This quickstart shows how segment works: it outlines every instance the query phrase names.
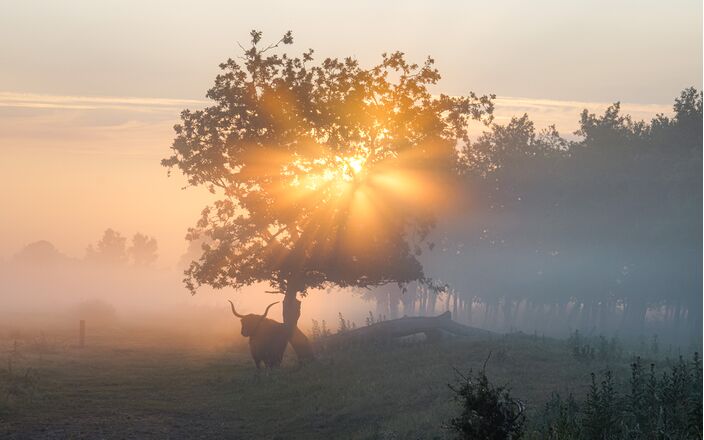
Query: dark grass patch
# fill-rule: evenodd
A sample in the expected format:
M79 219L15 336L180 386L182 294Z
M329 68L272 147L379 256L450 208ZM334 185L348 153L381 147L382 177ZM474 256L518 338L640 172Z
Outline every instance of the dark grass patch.
M321 353L316 362L300 367L288 352L283 368L270 371L256 371L245 347L206 352L193 350L143 347L123 348L66 349L40 355L28 354L15 362L13 375L30 368L35 371L31 393L9 400L0 394L0 437L5 438L302 438L446 438L449 434L442 425L458 412L447 384L453 382L456 368L461 371L479 370L490 351L494 353L487 366L487 375L493 383L510 386L513 395L525 402L528 418L539 413L554 391L570 390L579 399L587 393L590 372L607 367L597 362L588 365L575 360L564 341L536 339L519 334L485 339L447 339L439 342L389 343L341 348ZM628 360L611 367L618 379L628 374ZM5 390L16 378L6 373L0 375L0 390Z

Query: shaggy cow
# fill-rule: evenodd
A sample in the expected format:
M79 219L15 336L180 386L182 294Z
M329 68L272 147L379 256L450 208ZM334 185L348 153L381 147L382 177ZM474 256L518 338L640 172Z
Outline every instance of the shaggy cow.
M283 324L270 319L266 318L269 309L278 302L273 303L267 306L263 315L247 314L249 315L241 315L236 312L233 302L229 301L232 309L232 313L241 320L242 328L241 332L242 336L249 338L250 350L256 366L259 370L261 361L268 368L275 367L280 365L289 337L289 333Z

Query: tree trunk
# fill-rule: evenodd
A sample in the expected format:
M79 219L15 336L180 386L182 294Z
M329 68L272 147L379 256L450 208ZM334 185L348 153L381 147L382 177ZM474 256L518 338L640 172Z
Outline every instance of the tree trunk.
M300 315L301 302L297 298L297 292L292 289L286 291L283 303L283 320L289 331L289 342L296 353L299 360L306 360L314 358L313 350L310 342L303 332L298 329L297 325Z
M437 301L437 294L433 291L429 291L428 294L429 302L429 306L427 309L427 313L431 315L434 315Z
M483 326L484 328L488 328L490 327L489 318L490 310L489 306L489 302L488 300L484 300L483 306L484 304L483 322Z
M459 316L458 313L458 297L456 293L453 296L453 308L452 313L455 317Z
M376 316L380 318L384 315L386 315L389 309L388 296L386 292L377 290L375 293L376 312Z
M424 288L419 290L420 296L419 300L418 315L423 316L425 316L426 312L427 294L426 290Z
M679 330L681 322L681 301L677 300L676 306L675 306L673 315L674 319L674 329L676 333L680 331Z
M503 303L499 303L499 306L496 308L501 308L503 316L503 329L508 331L512 331L511 324L511 309L512 301L507 297L503 297Z
M398 289L394 289L389 292L389 315L388 315L390 319L394 319L398 318L399 307L401 300L401 291Z
M417 292L415 286L409 286L408 290L404 293L401 294L401 300L403 308L403 313L405 316L414 315L415 313L414 307L415 303L415 299L417 295Z
M602 333L608 333L610 330L607 319L607 312L608 302L606 298L602 298L600 302L599 309L599 318L598 327Z

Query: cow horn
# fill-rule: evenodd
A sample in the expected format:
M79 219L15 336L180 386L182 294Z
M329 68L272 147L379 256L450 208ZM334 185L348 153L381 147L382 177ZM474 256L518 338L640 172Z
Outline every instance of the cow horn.
M271 307L279 302L280 301L277 301L267 306L263 315L262 314L262 318L264 318L266 317L268 312Z
M230 302L231 306L232 312L236 317L240 318L244 318L244 315L241 315L236 312L234 304L233 305L232 301L228 300Z

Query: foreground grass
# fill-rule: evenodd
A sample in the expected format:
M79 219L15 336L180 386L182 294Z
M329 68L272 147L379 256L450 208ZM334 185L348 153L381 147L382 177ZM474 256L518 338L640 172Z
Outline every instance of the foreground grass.
M574 360L565 342L522 335L447 339L438 343L422 342L346 347L320 353L317 361L301 367L289 357L281 369L257 373L244 346L208 351L144 344L114 348L107 342L82 350L69 347L37 353L27 349L19 355L0 353L0 438L266 438L270 439L387 438L446 438L449 434L442 426L458 411L447 384L455 381L457 371L480 370L489 353L493 353L487 365L487 374L492 382L510 386L513 395L525 401L529 419L540 411L553 391L571 391L579 398L586 393L590 372L605 369L607 364L592 362L588 364ZM628 361L607 366L622 380L628 375ZM7 363L12 355L12 371Z

